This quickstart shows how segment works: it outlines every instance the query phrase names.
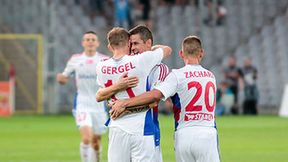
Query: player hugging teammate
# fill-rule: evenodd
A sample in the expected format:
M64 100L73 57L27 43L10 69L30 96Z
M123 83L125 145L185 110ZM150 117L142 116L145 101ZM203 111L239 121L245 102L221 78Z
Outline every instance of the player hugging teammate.
M82 162L90 162L99 161L100 143L100 135L105 132L104 124L106 118L100 110L104 110L102 101L106 100L110 100L110 119L105 123L109 127L108 162L162 162L162 158L160 146L160 131L158 119L158 102L161 100L172 100L175 120L175 153L177 162L220 162L218 147L217 131L215 122L216 82L214 74L200 65L201 61L204 56L204 50L200 39L195 36L188 36L183 40L180 55L186 65L179 69L174 69L169 73L168 67L164 64L160 62L171 55L172 50L169 46L163 45L153 45L153 37L151 32L147 27L139 25L129 31L129 32L122 28L113 28L107 35L109 49L114 55L109 59L95 52L99 42L89 42L90 39L97 39L96 33L85 33L82 44L85 50L83 54L74 56L69 60L63 73L57 76L58 81L63 84L67 82L68 76L75 72L78 91L75 120L80 129L82 141L80 146ZM85 97L86 95L90 96L90 90L94 97Z
M180 52L180 56L185 63L185 66L179 69L173 69L171 73L167 76L165 80L158 85L156 85L154 89L132 98L123 100L117 100L112 106L112 112L113 118L117 118L121 113L126 111L127 108L135 106L146 105L154 102L158 102L161 98L164 100L171 96L174 105L175 129L175 146L176 162L219 162L220 160L218 145L217 133L215 121L216 89L216 82L214 74L200 65L201 60L204 56L204 51L202 47L202 44L199 38L195 36L187 36L182 43L182 49Z

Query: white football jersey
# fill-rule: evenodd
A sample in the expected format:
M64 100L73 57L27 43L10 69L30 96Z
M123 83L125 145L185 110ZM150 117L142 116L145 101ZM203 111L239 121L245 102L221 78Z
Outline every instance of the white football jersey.
M174 105L175 130L180 129L184 127L199 126L215 127L215 116L214 114L216 102L216 82L214 74L200 65L190 65L188 64L182 68L173 70L166 78L165 81L156 86L155 88L161 91L164 96L165 101L170 95Z
M154 66L154 67L151 71L148 77L147 82L147 86L146 90L148 91L152 89L154 89L155 86L164 81L166 77L169 73L169 69L168 66L163 63L161 63ZM153 121L155 125L155 135L154 133L155 141L155 145L158 146L160 145L160 130L158 118L158 105L151 109L147 111L151 111L153 119Z
M169 70L168 66L163 63L159 63L161 64L157 64L151 71L149 75L148 82L150 88L152 89L158 84L161 82L163 82L168 74L169 74Z
M108 87L119 80L119 79L124 72L128 72L128 76L136 76L139 78L139 82L137 86L133 88L130 88L125 91L119 92L112 97L112 99L127 99L141 94L145 92L149 87L147 79L150 72L154 66L160 63L163 57L163 50L160 48L153 51L148 51L141 54L132 56L126 55L119 59L115 59L111 58L105 61L99 63L97 67L97 80L100 86L104 87ZM108 127L117 127L129 133L135 134L154 135L155 131L155 124L154 126L151 110L146 110L148 111L126 115L122 117L115 120L111 120Z
M73 73L75 76L76 83L77 89L77 93L74 102L74 109L80 110L91 111L97 111L101 112L105 111L104 104L104 102L97 102L95 97L95 93L98 91L99 87L96 80L97 79L96 68L97 64L102 60L104 59L108 59L108 57L97 52L94 56L90 57L84 54L85 53L80 54L76 54L72 56L68 62L64 71L62 74L67 77L72 75Z

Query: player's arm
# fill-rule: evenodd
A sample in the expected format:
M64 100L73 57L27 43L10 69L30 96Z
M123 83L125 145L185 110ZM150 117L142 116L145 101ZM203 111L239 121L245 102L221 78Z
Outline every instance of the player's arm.
M165 78L166 78L170 71L169 70L168 66L162 63L158 65L157 64L156 68L151 71L149 75L149 84L151 87L151 89L154 89L159 83L163 82ZM126 108L127 113L133 113L135 112L146 111L147 109L156 107L158 105L159 101L158 102L154 102L149 104L150 105L144 105L129 107Z
M126 110L130 111L137 110L137 108L141 108L140 109L144 107L143 105L147 105L146 107L150 104L155 102L159 102L162 97L163 99L163 95L160 90L154 89L152 90L144 93L138 96L125 100L118 100L114 102L112 106L112 110L110 113L110 114L113 120L117 118Z
M163 51L163 59L167 58L171 55L172 51L172 50L169 46L163 45L155 45L151 47L153 48L152 49L153 51L159 48L161 48Z
M112 85L112 86L104 88L101 88L97 91L96 96L96 101L99 102L106 100L110 98L115 94L120 91L116 85Z
M66 76L61 73L58 73L56 78L58 83L60 83L62 85L66 84L68 81L69 79L70 78Z
M162 93L160 93L162 92L156 89L154 89L148 92L146 92L138 96L132 98L128 100L124 100L125 102L124 101L124 106L128 109L136 106L147 105L148 105L155 102L159 102L161 98L163 98L164 97Z
M76 62L74 58L73 60L73 56L72 56L67 63L67 64L63 72L62 73L58 73L56 77L57 82L61 84L62 85L66 84L69 80L69 76L75 72L75 62Z
M96 98L97 102L103 101L108 99L112 97L114 95L119 92L127 89L128 88L132 88L138 85L139 80L138 79L136 76L128 77L127 78L127 73L124 73L119 79L116 83L110 86L105 88L101 88L98 90L96 94Z
M112 104L112 109L110 112L112 119L115 119L122 114L126 110L130 110L134 108L132 107L139 107L143 105L148 105L154 102L159 102L161 98L162 99L165 100L169 97L174 95L176 93L178 81L174 73L172 71L167 77L164 82L163 82L155 87L156 88L148 92L146 92L138 96L131 98L127 100L118 100Z
M157 67L155 68L150 72L149 77L150 78L152 78L148 80L150 81L148 82L152 82L148 84L152 87L150 88L153 89L162 82L164 81L167 76L170 72L169 68L168 67L168 66L163 63L162 63L160 64L154 67ZM149 107L152 108L156 107L159 103L160 102L155 102L151 104L149 104Z

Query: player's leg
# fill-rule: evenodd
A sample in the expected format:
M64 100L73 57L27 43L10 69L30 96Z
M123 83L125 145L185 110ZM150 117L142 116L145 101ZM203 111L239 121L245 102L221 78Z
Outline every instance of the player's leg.
M82 162L90 162L92 157L94 156L90 154L93 154L93 150L91 145L92 141L93 133L92 128L89 126L81 126L79 130L80 130L81 140L80 149L80 153ZM96 159L95 157L94 159Z
M194 132L193 139L194 139L191 144L191 149L195 156L197 162L220 162L220 159L218 147L217 131L215 128L205 127L198 127L197 129L191 130L191 135L193 131Z
M106 112L95 112L91 113L93 127L93 131L92 146L96 155L97 159L97 161L100 161L101 157L102 146L101 143L101 135L103 135L107 130L107 126L106 128L105 124L108 118Z
M194 156L192 151L191 150L191 144L193 140L192 136L191 136L189 131L183 128L177 131L176 130L174 140L175 138L174 145L176 161L179 162L196 162L195 156Z
M78 111L74 112L74 116L76 121L76 123L79 129L81 138L80 147L80 151L81 161L84 162L89 162L91 158L91 153L93 150L91 146L92 138L93 137L92 122L90 114L88 112L84 111L76 110Z
M108 162L130 162L130 157L131 153L130 148L131 135L118 128L114 127L110 127L109 130L109 135L108 154Z
M96 135L94 134L92 138L92 145L93 151L95 155L94 156L97 162L99 162L101 158L100 159L101 153L101 135Z
M132 135L131 141L131 162L156 162L157 160L156 153L156 149L153 135L146 136L140 135Z

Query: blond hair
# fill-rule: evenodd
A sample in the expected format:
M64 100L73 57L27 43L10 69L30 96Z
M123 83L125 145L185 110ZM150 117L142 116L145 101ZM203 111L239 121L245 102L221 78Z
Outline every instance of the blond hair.
M108 43L113 47L122 47L126 45L129 41L129 35L128 31L123 28L118 27L114 27L112 30L111 29L107 35Z
M201 52L202 48L201 41L197 36L189 36L185 38L182 43L182 50L184 55L192 55L196 56L197 55Z

